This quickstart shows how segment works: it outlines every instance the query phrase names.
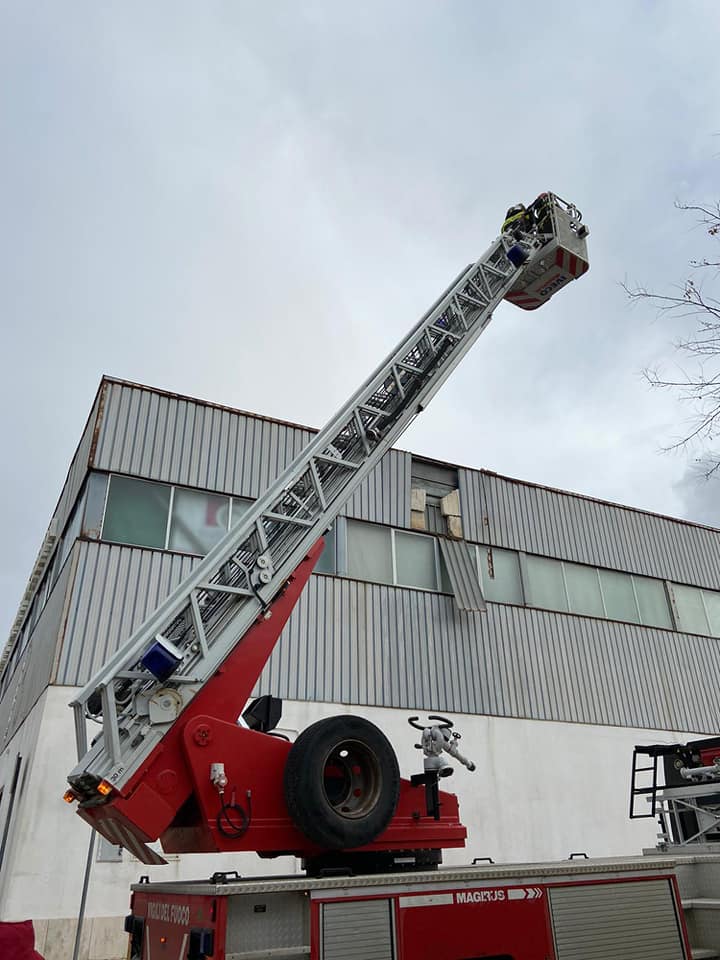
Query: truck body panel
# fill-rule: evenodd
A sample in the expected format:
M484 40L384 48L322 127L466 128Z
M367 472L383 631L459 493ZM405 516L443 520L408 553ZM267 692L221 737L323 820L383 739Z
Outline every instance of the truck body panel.
M485 865L443 868L433 872L396 873L354 877L269 877L228 882L144 883L133 886L132 915L143 927L141 951L131 955L138 960L196 960L209 955L215 960L301 960L474 960L481 957L520 960L590 960L617 956L627 960L689 960L690 955L672 859L636 857L529 864ZM194 935L196 943L204 930L212 937L212 953L193 956L188 947Z

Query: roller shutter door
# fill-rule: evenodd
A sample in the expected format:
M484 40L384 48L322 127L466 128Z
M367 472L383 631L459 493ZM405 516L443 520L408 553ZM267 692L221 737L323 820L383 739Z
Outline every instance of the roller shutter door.
M391 902L387 899L324 904L322 911L322 960L394 960Z
M642 880L550 888L549 895L557 960L607 960L612 957L627 960L686 960L670 880Z

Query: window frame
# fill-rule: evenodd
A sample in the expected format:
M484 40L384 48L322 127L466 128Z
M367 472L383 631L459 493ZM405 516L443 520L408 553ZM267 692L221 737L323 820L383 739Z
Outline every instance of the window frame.
M405 589L412 589L435 593L443 593L440 568L438 537L426 532L391 527L391 546L393 581L391 585ZM399 582L397 567L397 553L395 539L398 533L403 536L419 537L431 540L433 545L433 563L435 578L435 588L430 588Z

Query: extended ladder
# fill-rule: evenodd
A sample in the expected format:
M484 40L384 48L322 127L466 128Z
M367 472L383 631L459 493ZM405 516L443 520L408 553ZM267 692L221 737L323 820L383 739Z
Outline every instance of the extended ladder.
M224 538L73 700L79 763L68 778L79 797L92 797L103 780L121 790L214 672L280 592L295 569L326 530L359 485L414 418L424 408L487 325L497 304L518 280L526 265L514 266L506 255L514 241L505 235L494 242L475 264L468 266L381 365ZM86 716L102 719L102 731L88 751ZM147 669L155 654L164 659L164 672Z

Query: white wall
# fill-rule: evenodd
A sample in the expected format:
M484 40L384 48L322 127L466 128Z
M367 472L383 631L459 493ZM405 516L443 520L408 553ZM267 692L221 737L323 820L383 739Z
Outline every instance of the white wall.
M655 843L656 826L653 820L628 822L627 813L630 762L634 743L682 741L702 734L647 731L490 717L454 716L464 752L478 764L473 774L461 767L443 785L459 795L462 818L470 833L467 849L447 852L446 863L467 862L475 856L490 856L497 861L566 858L570 852L584 851L593 856L636 854ZM37 740L32 768L17 799L11 846L6 855L0 892L0 919L73 917L77 914L90 829L62 799L66 776L75 761L72 714L67 705L74 691L66 687L50 687L0 759L0 788L9 778L16 753L31 749L36 732ZM147 867L124 853L122 863L94 863L86 915L93 917L122 916L128 911L129 885L143 874L166 881L208 876L215 870L236 869L243 874L296 871L298 863L292 858L263 862L254 855L188 855L172 860L167 866ZM348 707L287 701L281 728L297 732L318 718L343 713L361 714L379 725L394 743L404 776L421 771L421 753L413 747L418 735L407 724L408 712L388 709Z

